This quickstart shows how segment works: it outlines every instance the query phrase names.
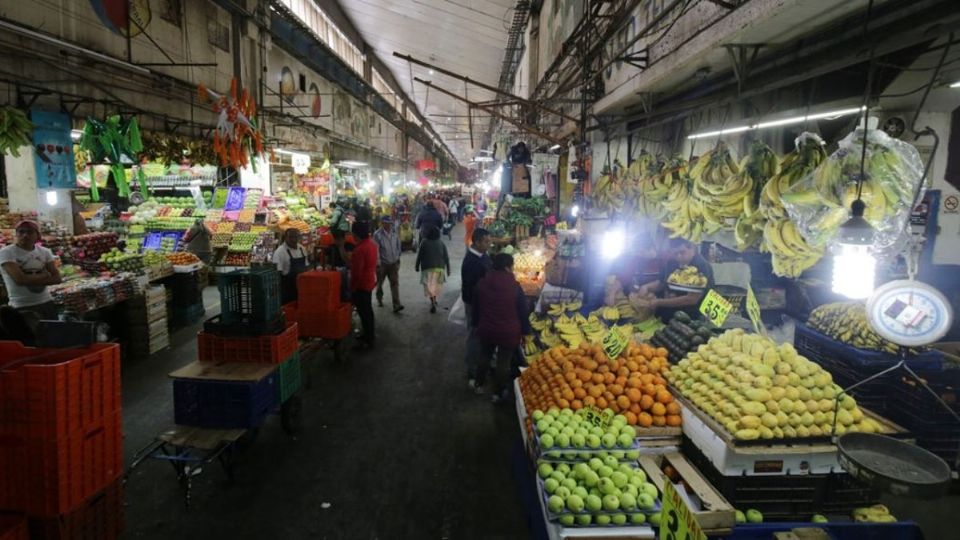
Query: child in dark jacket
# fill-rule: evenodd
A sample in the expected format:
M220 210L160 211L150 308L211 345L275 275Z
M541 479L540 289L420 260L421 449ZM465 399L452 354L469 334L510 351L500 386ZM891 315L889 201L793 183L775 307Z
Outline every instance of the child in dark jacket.
M502 400L509 392L511 362L515 352L522 342L523 335L531 333L525 298L522 289L513 274L513 257L507 254L498 254L493 259L493 268L480 280L475 289L472 305L474 309L474 319L481 348L480 356L482 363L476 374L476 386L482 386L490 369L490 360L496 351L496 370L494 374L492 402L496 403Z

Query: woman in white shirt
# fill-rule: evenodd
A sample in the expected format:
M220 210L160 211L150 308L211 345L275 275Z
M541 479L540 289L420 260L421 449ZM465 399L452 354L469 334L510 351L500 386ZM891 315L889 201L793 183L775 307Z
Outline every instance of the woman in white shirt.
M281 275L281 303L285 304L297 300L297 275L309 270L308 261L308 255L300 244L300 232L294 228L289 228L284 231L283 238L284 242L275 250L272 259Z

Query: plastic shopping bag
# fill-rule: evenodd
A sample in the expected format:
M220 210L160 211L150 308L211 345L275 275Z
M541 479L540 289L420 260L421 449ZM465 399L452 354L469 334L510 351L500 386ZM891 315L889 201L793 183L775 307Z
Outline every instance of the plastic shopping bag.
M462 297L458 297L456 302L451 308L448 317L448 321L457 325L466 326L467 322L465 304L462 299Z

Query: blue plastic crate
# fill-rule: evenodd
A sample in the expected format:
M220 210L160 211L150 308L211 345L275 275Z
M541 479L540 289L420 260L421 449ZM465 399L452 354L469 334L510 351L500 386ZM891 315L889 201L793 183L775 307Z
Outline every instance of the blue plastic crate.
M161 243L162 237L162 233L157 232L153 232L148 234L144 239L142 245L141 251L148 251L146 250L154 251L159 250Z
M252 428L261 425L269 413L277 404L278 393L277 386L277 372L273 371L261 380L253 382L239 381L216 381L193 379L173 379L174 391L175 424L181 425L220 429Z
M898 355L853 347L816 331L804 324L797 322L795 333L795 346L798 351L809 359L820 364L834 362L839 362L852 368L867 369L874 373L892 366L900 360ZM908 356L907 363L913 369L936 370L942 369L944 358L942 352L935 350L930 350L920 354Z

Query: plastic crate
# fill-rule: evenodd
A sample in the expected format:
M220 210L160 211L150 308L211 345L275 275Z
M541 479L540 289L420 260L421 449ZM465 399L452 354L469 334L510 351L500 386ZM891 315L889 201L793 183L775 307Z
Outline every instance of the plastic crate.
M107 418L97 427L87 432L58 440L28 439L9 437L0 438L0 471L4 471L4 480L0 485L0 507L24 512L31 516L52 517L66 513L82 505L85 500L103 489L123 472L122 437L122 416L117 412Z
M216 381L178 378L173 380L174 394L175 423L181 425L220 429L254 428L262 424L266 416L277 405L277 375L275 371L258 381L251 382L241 381Z
M224 324L267 322L275 320L280 312L280 297L279 274L276 270L264 268L240 270L221 275L218 282L221 304L221 319Z
M107 417L119 411L121 404L120 348L115 344L95 344L85 348L63 349L46 349L25 347L18 342L0 342L0 436L53 441L87 431L99 425Z
M299 353L294 353L294 355L280 365L277 370L278 380L278 403L284 403L299 390L301 383L301 365Z
M30 540L26 516L10 513L0 513L0 540Z
M342 282L340 273L335 271L309 271L299 275L297 279L298 301L301 311L311 313L326 313L334 311L340 306Z
M198 333L198 359L202 362L228 362L280 364L297 353L299 345L298 326L295 322L290 322L279 334L250 337L223 337L212 333L204 332Z
M244 321L229 323L223 321L222 314L206 320L203 326L204 332L220 336L230 336L237 337L254 335L259 336L275 335L283 332L287 325L287 319L282 311L276 318L268 322L252 321Z
M893 401L887 412L888 417L915 435L917 445L941 457L954 469L958 469L958 452L960 452L960 423L918 382L911 376L902 372L897 372L895 382L892 386ZM956 377L960 370L952 369L939 371L917 371L933 391L950 406L953 411L960 413L960 384L957 384Z
M196 323L204 317L205 309L202 303L198 303L183 307L174 307L170 315L169 324L172 327L181 327L191 325Z
M795 330L795 348L810 360L820 363L832 360L854 368L869 368L877 371L890 367L900 361L898 355L853 347L823 334L802 323L797 323ZM943 368L943 352L932 349L919 354L908 356L907 363L913 369L938 370Z
M283 304L281 308L284 315L285 321L296 322L298 319L298 302L294 301L286 304Z
M122 477L118 477L105 489L86 500L80 507L66 514L47 519L29 519L29 531L33 540L114 540L119 538L124 528L123 485Z
M353 304L342 304L335 310L324 313L308 313L301 310L298 314L298 320L300 336L335 340L342 339L348 336L351 331Z

